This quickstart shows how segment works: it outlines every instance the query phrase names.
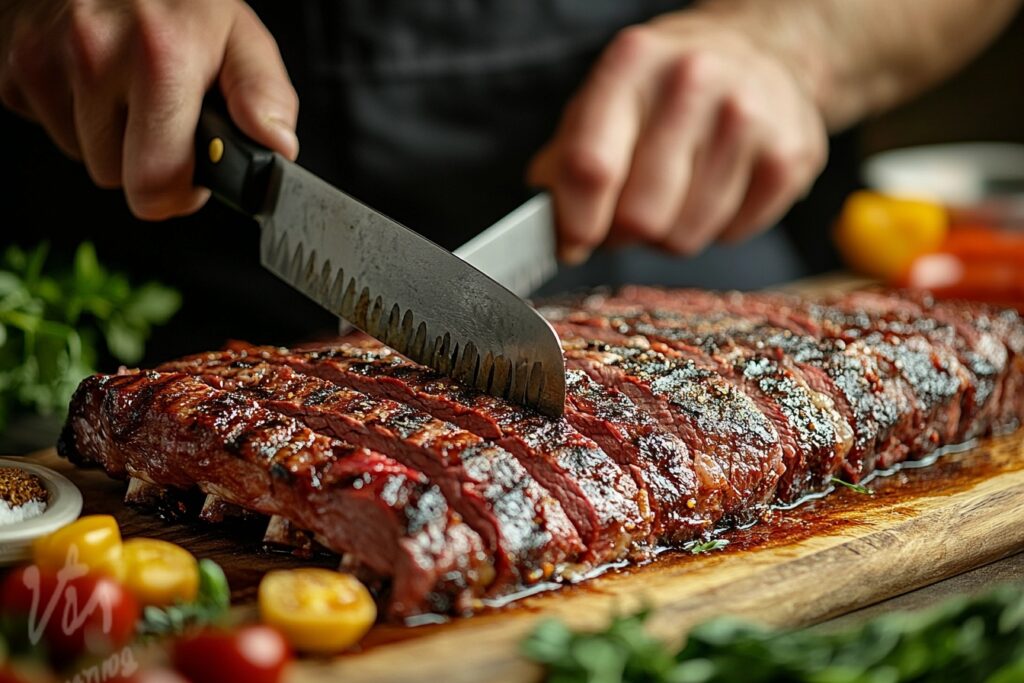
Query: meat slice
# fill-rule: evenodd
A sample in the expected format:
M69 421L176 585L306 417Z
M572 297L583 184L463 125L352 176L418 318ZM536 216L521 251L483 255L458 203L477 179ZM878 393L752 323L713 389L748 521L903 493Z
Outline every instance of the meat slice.
M597 382L620 390L655 418L664 428L677 436L697 458L711 458L725 474L728 485L724 492L722 507L726 520L742 522L756 518L771 500L784 469L781 447L776 429L749 397L713 371L700 367L691 360L681 360L647 349L613 345L585 340L563 340L567 366L585 372Z
M895 439L906 446L883 451L880 466L884 467L904 457L921 457L932 452L939 444L962 440L973 418L973 411L962 414L965 403L970 407L975 378L962 362L950 339L949 331L940 329L917 308L895 295L885 296L884 313L914 313L921 316L916 325L897 324L883 315L878 301L870 306L866 293L831 297L821 301L777 293L717 293L693 290L667 292L651 288L629 287L621 299L634 307L645 302L662 310L693 313L701 311L718 315L724 313L742 316L750 324L774 326L796 334L856 343L864 342L863 349L875 355L875 362L884 373L892 391L900 393L909 410L899 416L893 428ZM614 298L599 305L622 306L620 298Z
M238 393L272 410L294 417L318 432L387 452L390 456L425 473L437 485L466 522L484 538L495 560L496 577L487 594L495 597L544 580L561 578L564 571L574 575L585 547L559 504L504 449L402 404L375 399L359 392L340 388L312 377L302 376L285 366L276 366L253 359L240 359L231 354L212 354L201 364L194 359L162 365L192 374L208 384Z
M963 366L973 373L974 385L966 398L964 412L966 425L962 432L964 438L1015 429L1024 417L1024 325L1017 311L995 309L984 304L973 302L936 301L926 294L906 291L897 293L860 292L845 297L852 305L874 312L880 312L900 324L930 335L937 329L954 349Z
M72 399L69 418L59 445L60 453L74 461L100 464L112 477L135 477L156 485L185 489L194 487L250 510L283 517L295 525L316 533L331 550L356 558L360 564L391 580L388 613L396 618L434 611L466 611L494 575L480 537L449 508L437 486L429 483L423 475L383 455L316 434L297 421L183 375L147 372L114 376L93 376L83 381Z
M603 386L582 371L569 369L566 374L567 386L566 419L581 432L593 439L622 465L629 467L638 484L645 493L654 514L653 537L662 543L678 545L711 532L723 515L723 500L728 481L718 462L703 452L693 452L674 434L663 429L650 414L640 409L621 391Z
M792 503L809 494L827 490L851 446L852 433L848 424L836 410L830 398L810 387L799 370L783 358L746 348L734 346L719 354L710 354L695 345L690 328L670 319L659 319L644 315L615 316L583 311L567 313L543 308L544 315L555 321L556 330L565 335L623 344L635 344L637 339L643 340L656 350L670 356L677 355L720 373L740 390L745 392L772 422L779 434L785 468L776 492L776 499L784 503Z
M375 384L368 379L374 372L361 373L353 383L344 362L314 354L282 355L268 348L260 353L223 353L218 359L209 355L172 365L176 368L206 374L215 371L254 392L270 407L299 417L318 429L395 454L404 453L434 480L441 481L428 464L420 461L422 451L430 451L430 459L457 459L460 453L483 451L492 461L507 461L523 470L517 477L527 481L532 476L545 486L572 521L572 538L581 540L586 552L577 552L581 564L596 565L621 559L649 535L650 521L641 514L641 496L632 478L592 442L570 428L568 423L529 414L490 398L476 412L491 419L499 446L420 410L381 396L394 397L427 409L449 400L461 400L468 411L471 396L429 372L417 381L413 372L402 375L409 394L396 394L389 384ZM397 367L390 359L381 362L381 379ZM351 360L362 368L377 361L361 356ZM375 398L346 387L353 384L379 395ZM316 376L339 382L339 387ZM301 375L293 371L292 367L305 371Z
M647 315L658 320L674 320L677 327L688 331L687 340L712 354L724 354L737 347L780 354L790 359L812 389L831 398L853 431L853 443L842 466L842 477L850 481L858 481L877 468L887 468L906 459L912 452L912 445L921 444L914 426L922 421L915 409L917 398L898 364L861 339L850 342L840 339L814 337L823 330L805 317L794 316L788 306L795 298L781 295L765 298L737 293L720 294L686 289L673 296L660 289L629 287L622 297L601 298L590 303L605 313L643 311L643 305L654 307ZM932 438L924 442L934 447Z

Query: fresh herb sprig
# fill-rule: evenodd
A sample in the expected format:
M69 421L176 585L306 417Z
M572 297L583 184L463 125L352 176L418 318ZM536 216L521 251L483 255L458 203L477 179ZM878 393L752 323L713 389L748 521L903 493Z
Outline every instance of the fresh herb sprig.
M866 495L874 495L874 491L861 484L856 484L846 481L834 476L830 480L831 484L836 484L846 488L856 493Z
M573 632L560 622L545 622L522 644L525 655L545 668L548 683L955 683L1014 683L1024 680L1024 589L1008 585L981 597L955 599L927 612L885 614L856 627L837 631L820 630L774 631L730 619L715 620L692 631L685 646L677 652L645 633L645 613L615 619L607 629L594 633Z
M684 549L689 551L692 554L703 554L723 549L729 545L729 541L725 539L712 539L704 542L694 541L684 546Z
M77 248L71 269L55 269L47 263L48 248L45 243L28 252L17 247L8 247L0 260L0 430L14 409L28 409L43 414L62 413L80 379L94 372L104 350L118 361L131 365L141 360L145 344L153 326L166 323L180 307L181 299L177 292L154 282L133 288L124 274L109 271L100 264L93 246L86 241Z
M225 616L230 606L230 589L224 572L216 562L203 558L199 563L199 586L196 600L164 607L147 606L138 625L138 634L143 635L156 635L160 636L178 634L190 628L216 623Z

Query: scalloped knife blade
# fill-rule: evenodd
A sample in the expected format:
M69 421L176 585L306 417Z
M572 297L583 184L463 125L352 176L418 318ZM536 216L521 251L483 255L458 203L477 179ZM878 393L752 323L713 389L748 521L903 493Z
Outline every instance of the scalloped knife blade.
M550 325L521 298L458 257L402 225L363 204L295 164L275 154L265 208L255 215L261 226L261 259L264 266L330 311L409 358L478 389L556 416L563 414L565 398L565 366L559 339Z

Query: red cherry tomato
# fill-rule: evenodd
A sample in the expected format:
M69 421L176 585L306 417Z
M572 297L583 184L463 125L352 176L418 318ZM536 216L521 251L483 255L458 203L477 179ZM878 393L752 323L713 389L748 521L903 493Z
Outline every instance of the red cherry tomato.
M2 609L5 614L26 620L27 637L34 640L43 637L54 660L65 662L85 654L103 655L114 651L130 642L134 635L139 609L136 599L116 581L103 575L88 575L65 579L55 572L30 566L14 570L6 578L0 591Z
M291 651L282 635L270 627L254 624L234 631L208 630L178 640L175 644L172 658L175 668L193 683L275 683L281 680L283 670L291 658Z

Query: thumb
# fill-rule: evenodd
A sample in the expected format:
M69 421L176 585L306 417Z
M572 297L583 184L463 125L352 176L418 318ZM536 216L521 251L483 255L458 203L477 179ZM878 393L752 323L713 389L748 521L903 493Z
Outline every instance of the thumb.
M219 79L219 83L233 121L249 137L293 160L298 156L299 144L295 132L298 110L298 97L290 81L275 41L251 9L245 7L240 12L229 34Z

